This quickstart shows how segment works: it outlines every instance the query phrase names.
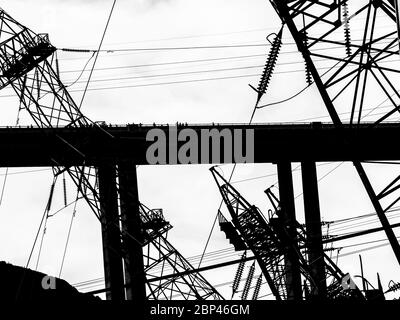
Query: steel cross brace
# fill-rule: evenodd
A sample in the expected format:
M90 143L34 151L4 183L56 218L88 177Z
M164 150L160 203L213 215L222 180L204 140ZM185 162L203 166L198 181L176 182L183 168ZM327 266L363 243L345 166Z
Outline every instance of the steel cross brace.
M312 55L304 40L304 34L297 27L293 19L296 12L291 14L289 10L288 2L285 1L274 1L270 1L278 13L282 20L287 26L294 39L299 50L302 54L316 85L332 121L337 127L339 130L342 126L342 122L333 103L326 86L323 82L311 56ZM400 265L400 245L395 235L385 214L385 211L379 202L379 198L375 192L367 175L360 161L352 161L372 203L392 248L398 262ZM312 6L316 1L289 1L289 2L293 2L300 7L307 2L309 2L308 7ZM376 5L376 2L370 1L368 6ZM336 1L331 1L333 5L340 6ZM323 18L316 18L315 23L321 20ZM388 10L385 6L385 10Z

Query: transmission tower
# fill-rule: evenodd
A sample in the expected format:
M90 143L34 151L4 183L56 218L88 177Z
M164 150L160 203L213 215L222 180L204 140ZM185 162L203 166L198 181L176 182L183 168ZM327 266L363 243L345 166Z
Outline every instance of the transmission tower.
M398 33L399 19L395 1L373 0L356 1L340 0L308 1L271 1L270 1L283 23L289 31L305 61L307 74L316 86L332 121L339 131L345 121L356 127L367 120L373 128L385 122L397 120L400 109L400 98L398 76L400 69L398 59L399 52ZM377 192L362 163L355 160L353 163L384 229L397 260L400 264L400 246L385 214L400 200L399 187L400 175L397 175ZM383 102L389 104L384 112L368 112L365 105L367 101L377 104ZM362 27L361 38L356 38L353 33L355 24ZM380 28L383 24L390 28Z
M92 211L100 221L102 229L107 298L116 300L133 299L140 303L146 298L163 299L179 298L184 299L222 299L221 295L199 274L193 271L193 266L166 240L166 232L172 227L165 221L161 210L150 210L142 205L138 199L136 168L135 164L114 159L111 155L105 156L103 164L96 168L85 165L85 154L79 151L80 145L70 143L57 133L57 127L76 127L91 126L98 129L108 139L114 139L104 126L100 126L85 117L59 78L58 62L56 58L56 49L50 42L47 34L37 34L14 19L0 8L0 89L10 85L20 100L20 108L27 111L38 128L54 128L54 134L65 147L74 151L82 160L82 165L73 167L63 166L63 158L53 158L54 163L53 172L55 176L67 172ZM164 270L169 268L170 273L166 279L161 278L156 281L148 281L164 275ZM82 145L88 142L82 137L81 141ZM180 274L192 270L188 276Z
M276 300L293 300L312 299L316 297L320 299L349 299L364 300L363 296L357 287L347 290L341 284L347 276L324 252L320 257L308 257L308 238L305 230L296 220L296 233L294 237L289 234L287 225L284 221L279 200L271 191L266 193L272 201L272 205L276 208L267 221L262 213L256 206L252 205L213 167L211 171L217 184L222 197L232 219L232 224L236 229L239 237L253 253L266 280L268 285ZM322 280L313 272L314 264L318 264L321 260L323 262L324 274ZM295 291L303 287L303 291L297 292Z

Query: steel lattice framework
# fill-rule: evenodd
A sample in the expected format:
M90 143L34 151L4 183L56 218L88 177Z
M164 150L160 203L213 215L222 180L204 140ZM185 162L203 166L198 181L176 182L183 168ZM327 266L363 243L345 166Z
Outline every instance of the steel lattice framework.
M384 122L398 120L400 109L399 77L400 69L398 34L398 19L395 8L396 1L370 0L360 1L338 0L310 1L271 1L270 2L289 31L305 61L307 74L315 84L332 121L339 130L346 121L355 127L365 121L373 119L371 126L378 126ZM399 187L400 175L389 181L381 191L376 192L362 162L353 162L384 229L398 261L400 264L400 246L385 214L400 200ZM368 112L366 106L367 101L373 104L389 103L384 112ZM352 24L362 28L362 39L352 39ZM386 28L378 28L384 24Z
M324 0L320 1L306 0L271 1L284 26L288 29L305 61L307 82L315 85L335 127L340 130L347 121L354 129L365 121L373 119L371 126L378 126L385 122L397 120L400 112L399 74L400 70L398 34L399 18L395 0ZM56 49L50 42L46 34L37 34L19 23L0 8L0 89L10 85L20 99L20 108L27 111L37 126L44 128L93 126L112 139L111 134L85 117L60 80L56 56ZM227 183L218 185L235 225L246 244L254 253L277 300L288 298L285 256L289 253L298 257L302 274L308 282L308 290L313 290L314 282L309 272L310 264L302 250L307 239L302 229L298 227L296 246L291 242L285 231L266 223L258 209L251 205ZM165 268L169 267L177 274L195 269L166 239L167 231L172 227L164 219L162 212L139 205L141 233L139 239L133 238L144 250L144 269L148 278L162 278ZM105 227L118 228L120 240L130 236L130 230L120 230L119 226L125 218L119 214L115 220L106 221L100 195L98 168L85 166L85 155L79 150L79 146L73 145L61 136L57 136L66 146L82 157L82 166L66 167L55 158L53 169L55 176L67 172L95 215ZM167 299L178 297L184 299L222 299L217 291L198 273L192 272L185 276L179 276L148 283L148 298ZM385 214L400 200L400 175L396 176L377 192L361 161L354 161L353 163L380 220L399 263L400 259L400 246ZM277 35L262 81L258 89L258 102L265 91L275 66L281 44L282 34L285 29L281 29ZM336 296L343 273L329 262L327 266L327 277L333 277L332 296ZM368 112L365 106L367 101L373 104L389 103L383 113ZM124 177L117 174L112 178L119 194L123 193L118 184ZM354 26L362 26L361 38L354 37ZM125 259L128 244L123 241L121 256ZM390 28L378 28L383 23ZM276 213L279 219L279 209Z
M256 206L250 204L216 169L212 167L211 171L230 215L234 226L238 232L241 239L253 253L272 293L276 300L287 300L292 289L290 284L291 270L287 263L286 257L292 252L297 257L303 282L303 299L312 299L317 289L317 280L311 270L315 261L311 261L307 255L307 235L305 229L296 220L296 235L294 239L290 237L280 214L281 209L279 200L271 192L267 194L275 210L269 216L268 221ZM351 290L344 290L341 283L346 275L325 253L316 260L324 260L325 276L325 281L328 285L326 299L353 299L360 300L364 299L358 288Z
M8 15L4 10L0 9L0 89L9 86L13 88L20 101L20 108L27 111L37 126L41 128L74 127L90 126L97 127L100 132L112 138L111 134L83 115L66 88L60 80L55 48L49 41L48 34L36 34ZM122 249L114 248L115 252L120 252L126 264L127 240L123 241L123 236L139 243L144 249L143 258L145 262L144 268L147 278L163 275L165 269L172 268L172 274L194 269L186 259L167 241L165 232L172 227L164 219L162 211L158 210L151 210L139 203L141 239L136 239L130 234L130 230L120 230L121 214L115 219L107 220L101 201L99 193L98 168L85 166L85 155L79 151L79 147L71 144L61 136L57 135L58 139L65 143L65 147L76 151L82 158L82 166L76 167L65 167L54 158L53 172L55 176L67 172L95 215L106 229L118 229ZM177 297L181 299L208 299L219 300L223 297L198 273L193 272L185 276L180 275L156 282L148 283L148 298L161 299L169 299ZM118 194L122 193L117 183L122 179L116 175L114 180Z
M161 209L150 209L140 203L140 212L143 223L144 235L143 239L144 265L144 269L148 280L161 277L167 272L170 274L176 274L194 270L194 268L173 246L167 239L167 233L173 227L164 218L163 214ZM216 300L223 298L201 274L193 272L186 275L178 275L165 280L151 281L147 282L148 291L147 295L147 299L164 300L175 299L188 300L192 299L203 300L207 299Z

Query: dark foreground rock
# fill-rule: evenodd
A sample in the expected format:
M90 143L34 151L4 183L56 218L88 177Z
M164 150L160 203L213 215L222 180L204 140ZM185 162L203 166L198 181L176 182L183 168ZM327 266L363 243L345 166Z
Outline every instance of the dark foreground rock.
M101 299L88 294L81 293L75 288L69 284L64 280L57 278L52 278L43 273L10 264L0 260L0 300L2 304L7 301L12 302L26 301L39 302L60 302L64 301L79 302L91 302L98 301Z

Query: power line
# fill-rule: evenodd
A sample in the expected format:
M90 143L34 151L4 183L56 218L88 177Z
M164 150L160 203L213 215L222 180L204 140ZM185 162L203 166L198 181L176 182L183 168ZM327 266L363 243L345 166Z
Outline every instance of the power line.
M219 261L223 259L230 258L233 254L232 255L233 252L235 256L239 256L238 255L232 247L227 248L213 251L210 252L205 254L205 257L211 257L221 255L219 258L213 258L207 260L209 261ZM84 281L76 283L73 284L74 287L81 287L92 283L96 281L103 281L105 277L101 277L93 279ZM198 254L200 255L197 255L186 258L187 261L194 263L201 258L202 254ZM172 267L164 267L164 271L171 269ZM154 270L156 269L151 269Z
M52 191L50 191L49 200L47 204L46 205L42 218L37 231L29 256L25 268L28 268L33 252L39 235L41 228L45 219L47 220L49 206L50 200L52 196ZM53 183L52 186L55 182L55 180L56 178L53 179Z
M216 72L222 72L240 70L244 70L258 68L263 67L259 65L255 65L257 66L251 66L237 67L218 69L202 70L185 72L171 73L164 74L150 75L131 76L129 77L108 78L102 79L95 79L91 81L93 82L99 82L116 81L123 80L140 79L158 77L178 76L185 75L198 74ZM77 83L84 82L82 81L78 81Z
M269 46L269 43L250 43L244 44L238 43L236 44L210 45L200 46L185 46L163 47L153 47L131 48L115 48L95 50L95 49L69 48L58 48L56 49L64 52L79 53L105 52L107 53L122 52L159 51L191 50L210 49L242 48L251 47L262 47ZM380 43L386 43L391 42L387 40L396 39L394 38L387 37L385 41L380 41ZM283 45L295 45L295 42L284 42ZM343 48L345 44L332 47L335 48ZM315 50L326 50L331 48L320 48ZM357 39L352 40L357 42ZM359 42L363 39L358 39Z
M198 46L176 47L165 47L143 48L133 48L111 49L107 49L97 50L87 49L65 48L58 48L58 50L69 52L98 52L124 52L147 51L162 51L183 50L187 50L210 49L221 49L230 48L253 47L263 47L267 46L267 42L263 44L244 44L224 45L220 45Z
M132 88L141 87L158 86L178 84L189 83L202 82L209 81L222 80L239 78L250 77L260 76L260 74L250 74L246 75L240 75L220 77L210 78L199 79L187 80L164 82L144 84L137 84L117 86L105 87L100 87L88 88L87 91L111 90L118 89ZM275 74L286 74L300 72L305 72L301 69L299 70L294 70L275 72ZM0 98L7 98L16 97L15 93L8 95L4 95L0 96ZM77 89L73 90L70 90L70 92L77 92L86 91L83 89ZM329 70L333 67L320 67L319 70L327 69ZM274 104L282 103L283 100L273 103Z
M50 171L52 169L48 169L48 168L46 169L40 169L24 171L13 172L9 172L7 173L8 176L12 175L16 175L29 173L33 173L46 171ZM5 176L6 174L0 174L0 176Z
M100 91L107 90L120 89L140 87L159 86L177 84L187 83L204 82L208 81L221 80L241 78L259 76L259 74L252 74L250 75L243 75L231 76L211 78L200 79L188 80L179 81L175 81L156 83L144 84L132 85L120 86L106 87L102 87L88 88L87 91ZM11 98L18 97L14 94L11 94L7 95L1 95L0 98ZM85 89L75 89L73 90L69 90L69 92L81 92Z
M266 56L266 54L253 54L251 55L247 55L226 57L210 58L204 59L184 60L180 61L164 62L148 64L144 64L123 66L105 67L101 68L97 68L94 70L109 70L129 68L134 68L155 66L177 64L181 64L192 63L213 61L228 60L237 59ZM318 48L313 51L324 51L330 49L341 49L343 46L334 46L326 48ZM293 53L297 54L298 53L297 49L292 51L283 51L279 54L293 54ZM65 73L80 72L83 70L70 70L62 71L59 73ZM326 58L322 58L314 61L331 61L330 59ZM278 63L277 65L291 64L290 62L288 63ZM390 60L390 62L396 62L397 60ZM295 63L304 63L302 61ZM87 72L89 71L84 71Z
M255 32L259 32L269 30L273 30L276 28L271 27L269 28L261 28L242 30L228 32L220 33L214 33L195 35L190 35L175 37L162 38L154 39L143 40L133 41L118 42L110 43L106 43L106 45L116 45L125 44L140 43L153 42L168 41L172 40L189 39L193 38L210 37L214 37L224 35L237 34ZM80 48L91 47L89 46L84 46L82 47L78 47Z
M349 222L353 222L353 220L361 219L366 218L368 218L376 215L376 212L372 212L372 213L365 214L353 217L347 218L331 221L330 220L331 225L332 223L336 224L340 224ZM395 211L400 209L400 206L390 209L392 210L389 211Z
M101 285L103 285L104 281L104 277L100 277L98 278L92 279L73 284L73 286L79 288L84 287L83 291L84 290ZM355 254L358 253L375 249L381 247L386 246L390 243L388 243L377 246L372 246L358 250L343 254L338 254L338 257L342 257ZM360 242L345 246L341 247L340 250L364 245L371 244L379 242L388 241L387 239L380 239L371 241L364 242ZM230 285L234 282L233 281L229 281L227 282L221 283L214 286L215 287L219 287L223 286ZM242 279L243 282L246 279ZM266 285L266 282L262 283ZM400 238L399 236L398 239ZM221 250L216 250L219 251Z
M340 231L341 232L351 229L357 229L360 227L361 227L373 224L377 224L380 222L375 213L375 216L368 218L373 218L372 221L367 221L363 222L351 223L350 221L348 225L345 225L347 224L330 229L330 232L334 232L336 233ZM393 219L398 218L400 214L398 213L391 215L387 215L387 217ZM340 236L344 235L351 234L350 231L349 233L341 234L340 235ZM395 210L398 211L398 210L399 209Z
M249 66L244 66L216 69L201 70L173 73L146 75L124 77L112 78L104 78L92 80L92 82L116 81L123 80L137 79L157 77L175 76L180 75L185 75L205 73L216 72L221 72L239 70L244 70L248 69L261 68L265 65L251 65ZM284 65L303 64L303 61L294 61L290 62L279 63L276 65ZM297 96L310 86L307 86L298 93L293 97L287 98L286 101L291 99ZM78 83L85 82L85 80L79 81L74 80L74 83ZM259 106L256 108L263 108L269 105L264 105L265 106ZM324 61L327 59L322 59L318 61ZM271 105L279 103L272 103ZM290 72L291 70L285 71ZM278 74L282 72L277 72Z
M9 169L7 166L6 171L4 175L3 185L2 186L0 198L0 205L2 204L3 200L4 193L6 185Z
M228 32L212 33L196 35L190 35L175 37L152 39L133 41L118 42L110 43L105 44L108 45L117 45L124 44L141 43L152 42L169 41L174 40L187 39L207 37L215 37L229 35L234 34L238 34L254 32L258 32L270 30L275 30L275 27L267 27L263 28L256 28L252 29L240 30ZM390 25L378 24L380 25L375 26L375 29L380 29L389 27L393 27ZM364 31L364 28L360 28L354 29L353 27L352 31L360 31L360 30ZM377 15L377 19L378 18L386 17L386 15ZM364 19L358 17L354 19L351 19L355 21ZM79 48L86 48L91 46L87 45L78 47ZM292 40L291 36L283 39L288 39ZM353 39L356 40L358 39Z
M388 241L387 243L379 245L366 248L358 250L343 254L338 255L338 257L343 257L368 251L383 247L390 245L390 244ZM397 239L399 239L398 237Z
M233 76L219 77L200 79L187 80L175 81L166 82L154 83L145 84L127 85L121 86L103 87L99 87L89 88L88 91L97 91L119 89L131 88L140 87L159 86L175 84L190 83L204 82L209 81L221 80L232 79L259 76L259 74L251 74L249 75L239 75ZM69 91L71 92L78 92L82 91L81 89L78 89L74 90ZM4 96L0 96L1 97L6 97Z
M239 75L220 77L199 79L185 80L165 82L154 83L142 84L137 84L117 86L101 87L96 87L88 89L88 91L109 90L116 89L133 88L137 87L160 86L166 85L187 83L200 82L219 80L233 79L237 78L250 77L260 76L260 74L258 73L256 74ZM301 93L305 91L309 86L307 86L299 92L293 96L289 98L275 102L271 104L262 106L262 107L274 105L282 103L287 101L296 97ZM304 69L296 69L298 70L282 71L278 71L273 74L287 74L299 72L304 72ZM331 70L331 67L320 67L319 70ZM74 90L70 90L70 92L79 92L83 89L76 89ZM5 95L0 97L10 97L15 95ZM190 72L193 73L201 73L202 71L198 72ZM232 67L231 70L235 70ZM227 68L226 71L230 71ZM157 76L163 76L162 74ZM249 68L248 66L244 68ZM148 77L147 75L143 77ZM257 67L255 66L250 68Z
M57 180L57 176L54 176L53 179L52 186L51 184L50 192L46 208L45 212L46 212L43 229L43 231L40 243L39 248L35 270L37 270L39 263L41 255L44 238L47 230L47 224L49 216L49 213L51 206L53 198L55 185ZM33 247L34 249L35 244L35 242Z
M263 178L270 177L275 177L278 175L276 173L265 175L253 177L240 180L236 180L230 183L233 184L240 183L244 182L251 181ZM317 164L317 167L326 166L326 165L330 165L334 162L328 162L330 163L325 163ZM292 172L298 171L300 170L298 166L297 168L293 169Z
M113 3L111 10L109 14L108 18L100 43L97 51L95 57L89 76L87 80L85 88L79 105L78 110L80 110L86 94L91 78L94 69L97 61L97 59L101 49L105 35L108 28L111 17L116 3L116 0L114 0Z
M136 68L147 67L167 65L182 64L202 62L217 61L229 60L249 58L256 57L265 57L265 54L256 54L252 55L243 55L239 56L221 57L215 58L199 59L189 60L175 61L155 63L145 64L132 65L122 66L107 67L99 68L95 68L96 71L108 70L112 70L132 68ZM82 71L80 70L67 70L65 71L60 72L62 73L74 73Z
M77 83L84 73L85 71L87 66L94 56L95 54L94 52L92 55L85 64L81 72L77 78L75 78L77 79L70 84L65 86L68 87L72 86L76 83Z
M74 205L72 214L69 226L66 242L64 248L62 260L59 273L59 278L61 278L61 276L65 260L67 250L69 243L72 227L73 223L76 213L76 209L77 203L79 199L79 191L77 191L76 199Z

